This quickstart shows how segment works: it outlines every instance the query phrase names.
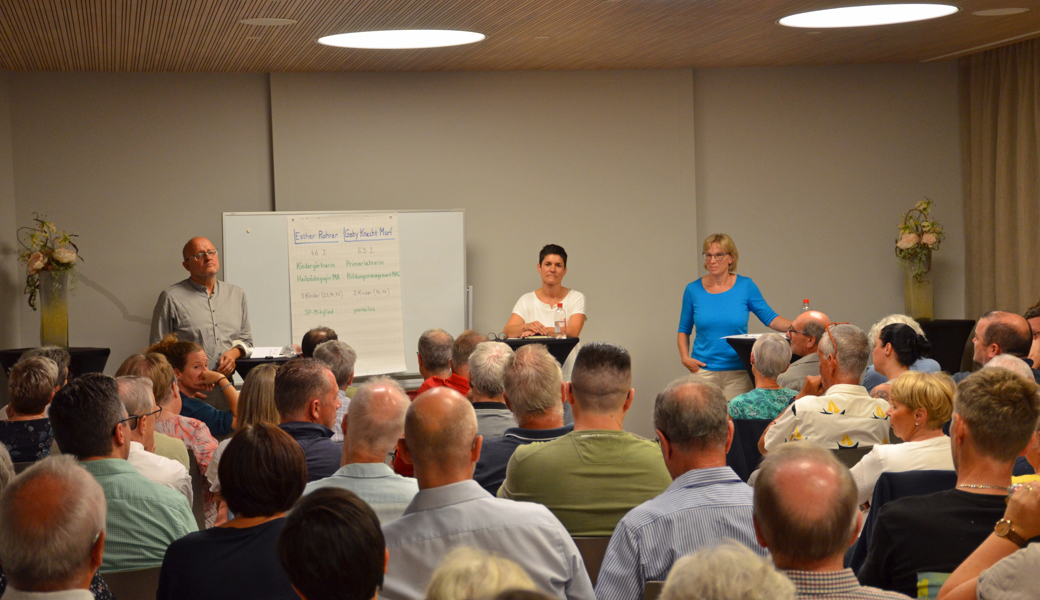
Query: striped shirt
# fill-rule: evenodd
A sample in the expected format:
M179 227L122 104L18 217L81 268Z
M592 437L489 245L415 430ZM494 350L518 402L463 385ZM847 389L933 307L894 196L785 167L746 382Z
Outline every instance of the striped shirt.
M752 523L752 508L753 492L728 466L690 470L677 478L663 493L631 510L618 524L611 538L598 578L596 589L597 600L638 600L642 598L645 582L665 580L675 560L700 549L714 546L726 539L733 539L765 557L768 553L757 543Z

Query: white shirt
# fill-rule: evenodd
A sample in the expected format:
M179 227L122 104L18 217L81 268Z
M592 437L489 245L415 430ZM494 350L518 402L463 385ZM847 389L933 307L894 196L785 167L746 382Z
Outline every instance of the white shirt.
M221 489L218 475L219 467L219 462L225 449L230 442L231 438L227 438L219 442L211 457L209 465L205 476L209 484L209 488L212 493L219 493Z
M899 444L876 445L850 470L859 491L858 504L862 505L871 499L875 485L882 472L900 472L918 470L954 470L949 437L943 435L935 438Z
M823 396L806 396L796 401L776 419L767 432L765 439L765 449L770 451L789 441L811 440L827 448L837 449L869 445L887 444L890 424L886 412L890 406L885 400L871 397L863 386L848 384L836 384L831 386Z
M25 592L15 589L8 583L6 590L2 597L2 600L93 600L94 596L90 591L85 589L65 590L49 592Z
M160 456L145 450L142 444L131 440L130 452L127 461L146 478L156 483L170 488L183 494L188 500L190 506L193 499L192 486L190 476L182 464L177 461Z
M512 312L523 318L525 323L530 323L536 321L547 327L554 327L556 306L539 301L535 292L530 292L521 296L514 307ZM585 300L583 294L575 290L571 289L564 298L562 302L565 314L568 321L573 314L585 314Z

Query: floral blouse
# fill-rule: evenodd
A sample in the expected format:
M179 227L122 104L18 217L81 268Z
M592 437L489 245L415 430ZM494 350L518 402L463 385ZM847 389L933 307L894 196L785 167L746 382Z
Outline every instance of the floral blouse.
M13 462L34 462L49 456L53 440L53 434L49 418L41 418L39 419L12 421L0 421L0 440L7 448Z
M181 416L177 416L173 418L157 421L155 425L155 431L180 439L194 455L203 481L206 481L206 476L215 450L218 444L205 424L196 419ZM206 529L224 523L227 519L227 508L220 495L204 488L204 503L205 523Z

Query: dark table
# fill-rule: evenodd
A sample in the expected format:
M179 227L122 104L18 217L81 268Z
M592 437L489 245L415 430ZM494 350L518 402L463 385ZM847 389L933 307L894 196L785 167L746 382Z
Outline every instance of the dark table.
M78 347L66 348L70 355L69 380L85 373L103 372L111 352L110 348ZM5 374L9 374L10 370L19 359L23 353L32 348L20 348L0 350L0 363L4 370Z
M241 358L236 361L235 370L243 380L244 380L250 370L262 364L269 364L282 365L292 359L286 355L272 358Z
M739 356L751 380L753 387L754 383L754 377L750 361L752 348L757 338L749 337L727 337L726 340Z
M938 320L926 320L918 321L932 347L930 357L939 363L943 371L953 374L961 371L961 363L965 348L975 324L975 320L967 319L942 319Z
M579 338L574 338L570 337L563 339L531 336L527 338L509 338L503 342L509 345L514 351L521 347L530 344L541 344L546 346L549 352L557 361L562 366L570 353L580 341Z

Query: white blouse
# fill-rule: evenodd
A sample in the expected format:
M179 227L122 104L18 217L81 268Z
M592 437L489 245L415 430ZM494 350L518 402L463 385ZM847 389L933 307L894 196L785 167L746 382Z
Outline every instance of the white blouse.
M556 306L552 306L539 300L534 292L530 292L521 296L514 307L512 312L520 316L527 324L538 320L543 326L552 327L555 321L555 312ZM571 289L564 298L562 303L568 321L573 314L585 314L585 299L582 293Z
M858 504L862 505L871 499L877 480L883 472L900 472L918 470L954 470L949 436L941 436L925 440L895 444L875 445L850 471L858 489Z

